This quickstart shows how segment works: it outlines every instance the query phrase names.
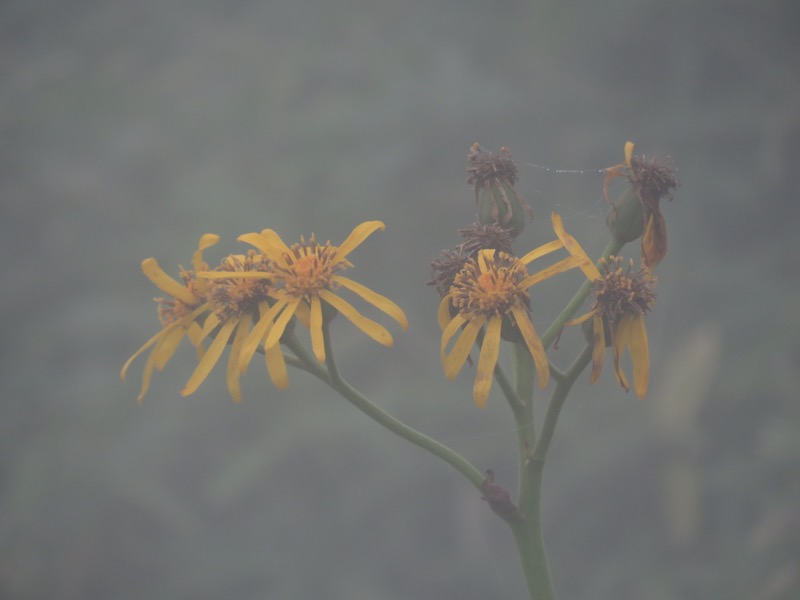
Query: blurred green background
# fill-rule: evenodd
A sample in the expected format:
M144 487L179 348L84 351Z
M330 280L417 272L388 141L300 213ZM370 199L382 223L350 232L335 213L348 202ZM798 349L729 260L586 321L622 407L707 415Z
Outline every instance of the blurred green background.
M388 226L353 254L356 278L404 306L412 324L389 351L344 324L333 327L342 372L371 398L417 428L446 442L513 490L516 466L514 425L496 389L484 411L472 404L469 368L453 384L444 380L438 358L437 293L426 285L431 258L459 241L455 229L471 224L475 209L465 170L469 144L511 148L520 171L519 190L534 207L535 220L515 245L520 252L552 238L546 215L557 209L587 249L597 254L606 243L601 168L620 162L625 140L637 141L637 153L674 157L682 184L674 201L663 205L671 249L659 269L658 302L648 322L653 363L651 393L642 403L616 386L609 364L596 387L581 378L564 409L545 476L545 531L557 593L562 599L794 599L800 597L800 302L798 237L800 136L800 7L793 1L426 1L56 1L6 0L0 5L0 246L3 256L0 433L0 597L17 599L270 598L358 600L524 598L526 593L510 533L454 470L386 433L313 379L292 371L288 391L275 390L258 363L244 377L245 403L230 401L220 366L193 397L178 395L192 368L192 351L181 351L138 406L140 361L125 385L117 377L122 363L156 330L155 289L138 270L141 259L154 255L170 273L189 262L199 234L212 230L224 238L212 261L238 248L237 234L272 227L290 241L310 232L338 244L358 222L381 218ZM534 324L544 328L580 280L578 275L540 286ZM554 359L569 362L578 336L570 331ZM559 174L532 165L588 172Z

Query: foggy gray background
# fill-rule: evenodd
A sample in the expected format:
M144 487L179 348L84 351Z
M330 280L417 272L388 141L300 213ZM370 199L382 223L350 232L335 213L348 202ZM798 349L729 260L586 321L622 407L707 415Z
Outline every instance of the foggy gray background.
M564 599L787 599L800 597L800 476L798 178L800 155L800 9L787 1L418 2L320 1L6 1L0 4L0 247L3 259L0 382L0 597L24 599L256 598L353 600L524 598L526 593L511 536L470 485L449 467L385 432L319 383L293 370L288 391L275 390L257 359L244 379L245 402L236 406L226 394L223 365L188 399L178 394L192 370L193 352L184 347L137 406L141 359L124 385L117 376L124 361L158 329L152 296L161 295L139 271L140 260L153 255L171 273L189 263L199 235L210 230L223 236L210 261L242 248L235 236L271 226L289 241L312 232L337 244L362 220L381 219L387 224L352 255L355 278L403 305L412 324L391 349L381 348L343 321L333 326L341 370L366 395L412 425L454 447L513 490L516 477L514 424L497 389L483 411L471 402L472 370L447 383L439 365L436 292L426 285L431 258L459 241L455 229L471 224L475 205L466 180L466 153L474 141L493 151L509 146L520 169L519 191L534 207L535 221L514 245L520 253L550 239L547 215L557 209L587 249L596 255L606 243L601 169L620 162L628 138L647 156L673 156L682 184L673 202L663 204L671 245L659 275L658 301L648 322L652 359L651 392L643 402L617 387L610 364L596 387L583 374L565 406L545 474L544 528L556 590ZM540 286L534 324L543 329L581 280L573 275ZM578 332L568 332L556 362L570 361ZM583 174L558 174L530 165L589 170Z

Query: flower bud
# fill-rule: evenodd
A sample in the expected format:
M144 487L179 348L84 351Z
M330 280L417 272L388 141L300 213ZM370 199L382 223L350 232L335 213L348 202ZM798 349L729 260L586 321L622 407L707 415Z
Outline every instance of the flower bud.
M643 214L644 207L637 192L633 185L629 185L620 198L614 202L606 217L606 222L611 232L618 241L627 243L636 240L643 234L645 218Z
M523 231L527 220L532 217L532 211L529 205L523 200L514 187L517 176L517 170L508 148L502 147L500 154L493 154L485 151L476 142L471 148L468 157L468 182L474 186L476 201L478 208L478 222L483 225L497 225L507 230L512 239L516 237Z

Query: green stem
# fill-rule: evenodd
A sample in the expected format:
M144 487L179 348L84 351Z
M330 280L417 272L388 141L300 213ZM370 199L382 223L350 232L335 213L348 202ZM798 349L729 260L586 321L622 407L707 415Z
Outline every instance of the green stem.
M513 345L517 394L524 404L514 412L517 429L519 452L519 477L518 508L521 519L513 521L507 521L512 530L520 557L528 589L532 600L553 600L554 594L545 549L541 523L541 487L544 462L533 460L533 452L536 442L534 423L533 399L535 366L526 345L521 342Z
M448 447L410 427L381 409L370 401L343 379L339 372L334 359L334 354L327 319L323 323L323 333L325 348L327 372L323 376L313 373L327 383L354 406L381 425L407 441L433 454L453 467L463 475L481 492L485 476L463 457ZM311 361L316 362L300 344L294 344L302 349L299 355L296 348L289 346L303 362ZM324 374L324 369L319 368Z
M565 373L563 379L557 381L547 409L544 422L537 442L532 453L532 460L544 464L546 457L562 407L572 386L580 374L591 361L592 357L592 345L588 344Z

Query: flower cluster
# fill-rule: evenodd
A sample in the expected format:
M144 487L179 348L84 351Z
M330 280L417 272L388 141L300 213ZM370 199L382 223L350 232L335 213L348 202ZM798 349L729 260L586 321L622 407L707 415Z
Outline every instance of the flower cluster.
M145 366L139 400L147 393L154 368L162 371L185 336L197 350L198 364L181 393L186 396L197 390L219 360L226 347L230 346L226 380L232 397L239 402L242 397L239 381L258 349L262 349L270 377L277 387L284 388L288 385L286 362L281 343L297 321L310 331L312 352L320 363L326 361L324 325L339 312L366 334L385 346L391 346L394 338L385 327L363 315L337 292L345 288L388 315L406 329L407 319L401 308L387 298L340 273L354 265L347 259L350 253L376 231L385 227L381 221L371 221L359 224L339 246L318 243L313 235L288 247L272 229L240 236L239 240L255 247L246 253L226 256L217 268L211 270L202 258L202 252L218 241L218 235L207 234L202 237L192 263L192 270L180 270L182 283L167 275L151 257L142 262L142 271L170 298L157 298L162 330L145 343L125 364L121 373L123 379L135 358L152 348Z
M469 183L474 185L479 208L479 224L460 232L465 239L455 250L446 250L432 263L433 276L429 284L436 286L441 297L438 318L442 331L441 358L446 378L455 378L469 358L473 345L480 348L472 397L479 406L484 406L489 394L498 359L501 339L523 342L531 355L540 387L547 387L551 371L545 349L531 319L531 299L529 289L535 284L574 268L581 269L590 282L595 301L584 316L560 322L567 326L592 321L592 367L590 383L598 381L603 365L606 346L612 347L615 377L627 392L631 387L620 364L623 351L629 350L633 367L633 388L640 398L646 395L649 382L649 350L644 318L656 299L652 289L656 282L652 269L666 254L666 231L658 202L663 197L668 197L678 184L671 166L633 156L633 142L625 144L625 163L608 168L604 186L607 197L610 179L626 174L631 184L628 201L613 204L608 223L616 241L622 244L642 237L642 266L634 271L633 260L624 270L621 257L611 256L595 262L565 229L560 215L553 213L551 218L555 239L518 258L511 251L511 240L519 235L526 221L523 217L512 220L511 215L522 215L518 196L513 188L518 173L505 147L499 156L487 153L474 143L469 154ZM532 275L526 268L535 260L564 248L570 255Z

